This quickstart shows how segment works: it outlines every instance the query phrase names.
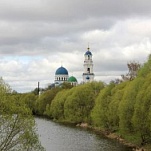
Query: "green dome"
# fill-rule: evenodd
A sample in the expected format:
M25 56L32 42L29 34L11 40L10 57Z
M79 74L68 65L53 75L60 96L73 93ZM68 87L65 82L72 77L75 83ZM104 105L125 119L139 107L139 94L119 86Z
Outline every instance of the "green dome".
M68 81L71 82L77 82L77 80L74 76L70 76L72 77L69 77Z

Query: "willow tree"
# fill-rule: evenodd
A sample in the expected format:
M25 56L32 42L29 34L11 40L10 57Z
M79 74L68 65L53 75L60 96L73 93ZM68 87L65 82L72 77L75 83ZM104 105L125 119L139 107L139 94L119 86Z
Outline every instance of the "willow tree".
M64 120L64 104L66 100L67 97L72 94L72 90L70 89L65 89L61 91L57 93L57 94L54 99L53 99L51 104L49 106L49 103L46 107L46 111L45 113L47 116L57 120Z
M111 82L110 84L105 87L105 88L101 90L95 102L95 105L92 111L91 115L93 123L95 126L102 127L106 129L110 129L110 123L109 125L108 115L109 105L111 101L111 92L114 87L115 87L115 83Z
M132 121L134 128L135 132L140 136L142 144L147 142L150 141L151 133L150 125L151 121L150 116L151 97L151 84L150 86L151 80L151 74L147 74L149 75L145 78L144 83L141 88L136 98L136 102L134 108L134 114L132 120Z
M99 93L96 91L100 91L101 88L103 88L103 85L102 83L100 87L96 84L95 86L95 83L88 83L86 84L77 86L77 87L72 88L73 92L72 94L68 96L65 102L64 107L64 113L65 119L71 122L79 123L81 122L85 122L89 123L91 122L90 115L91 111L94 106L95 102L96 93Z
M134 107L136 100L137 95L140 90L141 87L144 81L143 78L137 78L133 81L129 82L129 84L125 87L123 97L121 103L120 101L119 110L119 116L120 120L119 124L120 130L122 133L126 133L133 132L134 128L133 129L132 119L134 112Z
M148 59L146 63L144 63L138 73L139 78L140 77L144 77L145 78L149 73L150 75L151 69L151 53L148 57Z
M119 84L114 87L111 92L111 100L108 107L108 115L107 113L108 120L110 127L111 130L114 131L118 130L119 128L119 105L122 100L125 88L128 84L130 82L123 82Z
M44 150L39 141L36 132L35 124L34 119L31 115L31 112L29 108L27 108L25 104L21 101L16 100L14 95L11 95L11 90L9 86L4 82L2 78L0 80L0 150L3 151L21 151L19 150L26 151L40 151Z
M50 89L52 90L48 90L42 93L39 97L36 102L36 107L35 110L37 111L35 111L37 115L44 115L46 108L46 106L51 104L52 101L56 95L61 89L58 87L54 88Z
M38 97L37 95L32 92L24 94L21 94L21 98L18 99L22 99L20 100L28 106L26 107L29 107L33 113L34 115L36 108L35 110L36 106L36 101Z

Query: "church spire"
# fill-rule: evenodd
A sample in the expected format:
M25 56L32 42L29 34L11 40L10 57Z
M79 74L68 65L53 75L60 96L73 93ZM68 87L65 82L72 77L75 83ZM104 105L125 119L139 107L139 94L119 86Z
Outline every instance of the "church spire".
M88 51L90 50L89 45L89 41L88 43L88 49L87 47Z
M92 53L88 50L90 50L89 46L89 42L88 44L88 48L86 49L88 49L84 55L85 59L84 60L84 65L83 80L84 84L86 82L90 82L94 80L93 66Z

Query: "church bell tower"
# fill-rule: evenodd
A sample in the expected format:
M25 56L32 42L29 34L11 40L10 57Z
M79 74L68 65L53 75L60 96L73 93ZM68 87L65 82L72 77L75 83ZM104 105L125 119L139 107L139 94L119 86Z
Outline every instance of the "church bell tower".
M95 81L94 80L93 65L92 56L92 52L91 54L90 49L88 46L87 50L88 49L86 53L84 55L85 59L84 60L84 66L83 81L84 83L89 82Z

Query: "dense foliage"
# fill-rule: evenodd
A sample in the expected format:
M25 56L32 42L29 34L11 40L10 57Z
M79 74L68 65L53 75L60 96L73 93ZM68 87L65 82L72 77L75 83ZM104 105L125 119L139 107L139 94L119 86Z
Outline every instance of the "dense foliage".
M94 82L83 85L80 85L76 87L54 88L41 94L37 100L35 102L35 107L33 107L39 115L45 115L51 118L61 121L66 121L75 123L86 122L91 122L90 115L91 111L93 108L95 103L95 99L98 94L99 94L100 90L104 88L104 84L101 82Z

